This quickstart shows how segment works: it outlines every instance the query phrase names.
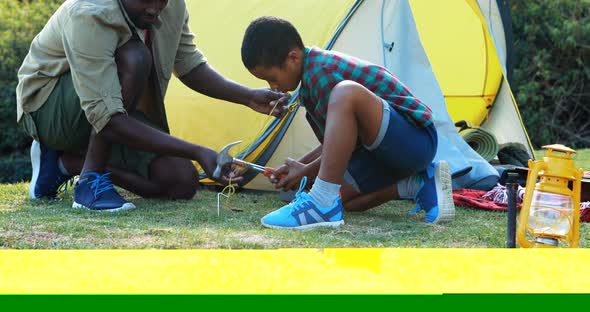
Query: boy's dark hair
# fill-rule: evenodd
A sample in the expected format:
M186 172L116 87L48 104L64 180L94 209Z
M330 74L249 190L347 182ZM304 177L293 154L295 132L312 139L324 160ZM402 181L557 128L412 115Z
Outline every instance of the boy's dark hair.
M289 21L277 17L267 16L256 18L252 21L246 30L243 40L241 50L242 61L246 68L252 69L258 66L268 67L277 66L282 66L287 57L288 53L294 48L304 49L303 41L296 29Z

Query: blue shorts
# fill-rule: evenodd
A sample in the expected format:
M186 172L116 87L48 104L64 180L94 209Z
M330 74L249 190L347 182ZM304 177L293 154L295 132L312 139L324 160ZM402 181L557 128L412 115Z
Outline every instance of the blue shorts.
M370 193L392 185L401 180L419 173L425 169L434 159L437 149L437 135L434 124L422 129L414 126L383 99L383 117L380 130L374 143L370 146L363 145L356 148L352 155L343 179L359 193Z

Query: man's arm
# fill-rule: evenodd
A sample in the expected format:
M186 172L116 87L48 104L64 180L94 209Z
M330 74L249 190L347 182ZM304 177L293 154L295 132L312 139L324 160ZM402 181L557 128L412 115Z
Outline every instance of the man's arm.
M186 85L195 91L211 97L239 104L245 105L260 113L268 114L272 111L273 116L277 117L281 117L285 114L290 95L272 91L268 89L252 89L230 80L224 77L207 63L205 57L194 42L195 36L191 31L189 25L189 13L185 9L184 23L181 33L180 42L176 52L176 56L174 68L175 75ZM272 110L276 103L277 109Z
M180 80L187 86L193 90L213 98L219 99L240 104L247 105L253 97L254 90L246 87L231 80L227 79L220 74L207 63L202 63L187 74L181 77Z
M196 67L187 74L179 78L184 84L193 90L208 96L214 98L245 105L258 112L264 114L269 114L272 110L272 115L276 117L282 117L286 112L290 95L268 89L252 89L235 82L224 77L207 63L202 63Z
M210 148L179 139L149 126L125 114L117 114L112 116L107 124L99 134L112 143L123 144L130 147L162 155L166 155L179 157L194 160L198 162L206 173L208 177L212 178L212 174L216 168L217 152ZM227 179L223 177L218 181L222 183L227 183ZM234 177L233 182L239 182L241 178L235 179Z

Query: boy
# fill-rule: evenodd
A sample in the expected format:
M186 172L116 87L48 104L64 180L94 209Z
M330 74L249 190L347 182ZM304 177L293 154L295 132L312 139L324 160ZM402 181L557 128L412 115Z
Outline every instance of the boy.
M253 21L246 30L241 49L243 63L254 76L268 82L271 88L285 92L294 91L300 83L299 97L307 112L306 117L322 145L297 161L289 159L270 177L278 188L289 189L301 180L299 192L291 203L263 217L261 221L264 226L274 228L305 229L318 226L338 226L343 224L343 203L347 210L365 210L392 199L416 199L417 206L413 213L424 209L428 223L450 222L454 216L450 171L447 162L432 163L437 149L437 136L430 108L413 96L408 89L384 68L338 52L305 47L296 29L288 21L274 17L262 17ZM309 193L303 192L307 178L318 175ZM280 174L288 174L279 180Z

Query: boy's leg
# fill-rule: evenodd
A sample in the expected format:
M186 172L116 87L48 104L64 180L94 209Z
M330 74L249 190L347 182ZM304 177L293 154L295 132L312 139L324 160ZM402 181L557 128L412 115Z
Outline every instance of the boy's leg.
M381 99L360 84L349 81L345 81L336 85L332 90L328 106L321 164L319 174L309 194L303 193L301 187L298 193L297 199L290 204L263 217L262 224L268 227L281 228L303 229L318 226L336 226L343 223L342 216L343 208L339 192L347 166L358 140L367 145L375 141L379 131L383 112ZM319 203L330 203L327 205Z
M341 190L343 205L345 211L352 211L359 212L368 210L393 200L400 199L397 189L397 185L395 184L385 187L377 191L363 194L355 190L351 185L344 183Z
M370 145L356 151L349 164L347 176L354 177L352 185L356 185L358 189L367 194L379 190L385 186L395 184L398 197L404 199L414 199L420 209L426 211L426 221L430 223L448 222L454 218L454 206L452 192L450 171L447 163L443 161L432 164L437 148L437 133L433 125L423 128L418 128L414 126L404 117L383 100L384 115L377 140ZM389 180L382 177L384 173L391 175ZM375 163L380 164L380 172L375 169Z
M410 124L405 118L390 107L388 103L381 100L383 104L383 113L376 140L369 139L369 145L366 140L360 140L365 146L354 151L350 160L344 177L348 184L342 190L343 203L347 210L366 210L394 199L414 199L420 207L426 211L426 221L433 223L451 221L454 215L454 209L448 165L444 162L432 163L437 147L436 131L433 126L422 129L417 128Z
M322 161L318 177L325 181L336 184L342 184L345 170L358 141L365 145L369 145L374 142L378 134L383 116L383 105L380 98L360 84L350 81L345 81L336 85L333 89L329 101L322 153Z

